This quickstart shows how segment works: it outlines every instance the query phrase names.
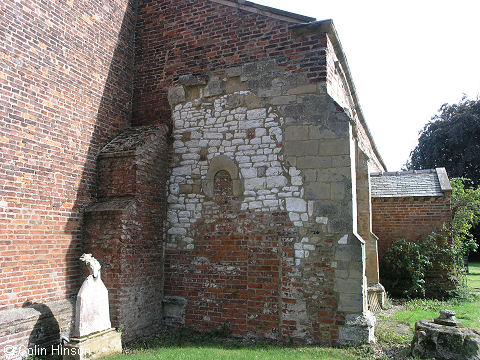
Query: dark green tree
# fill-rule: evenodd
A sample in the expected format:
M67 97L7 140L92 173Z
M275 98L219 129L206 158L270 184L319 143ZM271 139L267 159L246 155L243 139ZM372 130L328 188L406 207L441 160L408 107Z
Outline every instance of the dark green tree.
M439 167L445 167L450 177L461 177L470 179L473 185L480 185L480 100L469 100L464 97L458 104L444 104L420 133L417 147L410 153L410 159L406 165L409 169L429 169Z

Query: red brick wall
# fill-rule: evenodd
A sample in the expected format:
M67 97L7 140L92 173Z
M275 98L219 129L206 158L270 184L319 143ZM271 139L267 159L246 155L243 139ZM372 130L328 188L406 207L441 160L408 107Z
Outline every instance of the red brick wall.
M309 261L299 271L294 261L294 242L298 237L297 231L288 218L287 212L257 212L240 210L240 201L232 195L232 182L227 171L220 171L215 178L214 198L204 204L204 216L193 225L195 249L191 250L167 250L165 261L165 295L186 297L187 301L185 312L185 326L201 330L209 330L228 324L235 335L267 337L285 341L290 340L304 342L307 337L316 342L330 343L338 337L338 326L344 319L336 310L336 299L333 293L334 281L334 272L330 265L334 254L327 244L318 250L323 260ZM302 329L298 329L298 315L304 309L315 319L301 324ZM311 286L310 281L320 273L324 276L321 285Z
M168 144L166 139L167 127L148 126L127 129L104 148L98 159L99 188L97 202L86 210L84 225L85 231L85 251L92 252L102 265L102 276L109 291L111 320L114 327L125 327L121 338L128 340L147 336L159 330L162 320L163 276L163 228L166 212L166 187L168 172Z
M434 231L441 231L442 224L451 220L450 199L450 195L442 197L421 197L391 198L372 198L372 225L373 231L378 237L378 248L379 258L382 258L385 252L394 240L405 239L413 240L427 235Z
M135 64L136 71L133 115L134 123L141 124L164 122L170 118L170 107L167 100L167 89L178 81L179 76L187 74L204 75L208 72L239 64L257 61L261 59L276 59L279 65L287 67L291 71L302 71L313 81L326 80L326 34L312 34L295 38L288 28L293 24L206 0L140 0L138 13Z
M78 258L82 253L81 230L81 212L95 193L95 160L100 148L121 129L129 125L132 84L134 12L129 0L92 1L25 1L3 0L0 5L0 275L0 310L20 305L27 300L41 302L68 297L78 292L80 262Z

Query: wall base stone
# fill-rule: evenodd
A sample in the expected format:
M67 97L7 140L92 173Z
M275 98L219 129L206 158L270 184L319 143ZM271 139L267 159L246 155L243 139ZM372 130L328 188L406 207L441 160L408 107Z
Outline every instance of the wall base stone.
M384 306L385 305L386 293L385 288L379 283L368 286L367 291L369 309L372 311L377 311L381 310Z
M345 324L339 328L339 336L338 343L341 345L347 345L351 346L356 345L367 343L375 343L374 328L376 321L375 317L369 310L364 314L352 314L346 315L345 320Z
M72 339L72 342L64 346L63 351L63 360L92 360L101 358L113 354L122 352L121 333L116 331L113 327L112 328L99 332L77 339Z

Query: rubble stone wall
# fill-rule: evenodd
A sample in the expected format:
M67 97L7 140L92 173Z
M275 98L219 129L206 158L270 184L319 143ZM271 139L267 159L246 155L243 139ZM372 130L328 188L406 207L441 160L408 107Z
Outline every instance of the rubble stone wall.
M174 128L173 159L169 184L165 268L165 294L169 297L185 297L180 318L168 320L174 323L204 329L221 326L227 322L236 334L309 342L334 343L345 341L349 336L344 317L366 312L365 248L363 241L356 233L356 193L354 172L355 166L355 142L349 117L326 93L324 85L311 83L306 76L289 74L274 61L251 63L211 74L206 85L186 85L170 89ZM223 171L227 172L233 197L225 204L219 204L215 194L228 180L216 181ZM259 78L263 80L253 89L250 81Z

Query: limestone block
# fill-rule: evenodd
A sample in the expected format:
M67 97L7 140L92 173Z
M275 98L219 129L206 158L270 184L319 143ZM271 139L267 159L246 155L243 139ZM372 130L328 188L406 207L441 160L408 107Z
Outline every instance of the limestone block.
M186 235L186 229L184 228L173 227L169 229L167 233L170 235Z
M341 292L339 293L361 294L362 292L363 280L362 278L358 279L359 278L355 279L350 278L346 279L338 278L338 276L335 280L334 291Z
M226 69L226 75L229 77L239 77L242 73L242 67L240 66L236 66L238 67L231 67Z
M307 169L330 168L332 165L332 158L328 156L301 156L297 158L296 163L297 168L302 169Z
M303 180L301 176L293 176L292 178L291 176L291 181L292 185L302 186L301 185L303 184Z
M350 144L349 139L326 139L319 142L318 153L320 155L346 155L350 153Z
M367 312L360 314L350 314L346 316L344 325L339 327L339 338L338 342L342 345L357 345L367 343L371 343L375 342L374 327L376 322L376 318L371 312L367 311Z
M248 179L257 177L257 169L253 168L242 168L241 171L243 178Z
M329 183L312 182L312 183L307 184L305 187L306 195L308 199L322 200L323 199L330 199L331 197L331 187Z
M177 86L177 87L173 87L168 89L168 99L171 106L173 106L185 101L186 99L184 86Z
M183 166L179 167L173 168L172 173L172 175L176 176L187 175L191 175L191 166Z
M352 220L345 217L334 219L333 219L329 222L328 227L328 231L332 233L343 233L351 231L352 227ZM341 209L337 207L337 210L340 211Z
M265 119L267 114L266 113L266 109L264 108L260 108L258 109L248 110L247 113L247 120L254 120L261 119Z
M93 360L105 357L109 355L122 352L121 335L122 334L111 328L104 331L98 332L85 337L77 338L72 338L70 343L64 346L62 350L64 360Z
M345 185L343 182L333 182L335 183L331 183L331 199L334 200L340 200L344 199L346 194Z
M306 201L300 198L287 198L286 201L286 205L287 211L300 212L306 212L307 208L307 204Z
M311 126L307 129L309 129L309 135L310 139L333 139L338 137L335 133L335 132L328 128L317 126Z
M265 178L251 178L249 179L245 179L244 184L245 191L246 190L257 190L264 189L265 187Z
M355 250L354 246L346 245L342 245L344 246L337 246L335 249L334 259L337 260L349 261L352 259L354 259L357 254Z
M338 310L341 311L350 312L354 313L355 312L357 313L362 311L364 306L364 301L362 291L357 294L347 293L339 293Z
M285 144L285 151L287 155L294 156L318 155L319 142L315 140L299 141L291 141L287 140Z
M308 131L308 127L304 126L288 126L285 131L285 136L287 141L305 140L309 140Z
M360 258L356 260L358 261L352 261L349 266L349 278L352 279L363 279L364 275L363 268L363 264L361 260L361 258Z
M267 186L267 188L282 187L286 186L287 184L287 178L283 176L270 176L266 178Z
M214 76L212 76L209 80L204 92L204 96L207 97L213 96L220 95L224 93L224 83L222 79L218 77Z
M283 95L281 96L275 96L270 99L270 103L273 105L286 105L292 103L294 103L297 99L298 98L294 95Z
M187 75L183 75L179 76L179 82L183 85L188 86L192 86L205 85L207 82L205 77L191 74L185 74Z
M350 156L351 155L340 155L336 156L331 156L332 166L338 168L343 168L348 167L349 169L352 164L352 162Z
M306 85L302 85L289 89L287 92L287 94L291 95L295 95L311 93L315 93L317 90L317 85L315 84L304 84Z

